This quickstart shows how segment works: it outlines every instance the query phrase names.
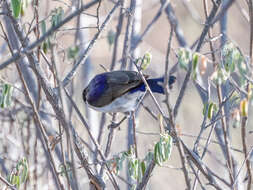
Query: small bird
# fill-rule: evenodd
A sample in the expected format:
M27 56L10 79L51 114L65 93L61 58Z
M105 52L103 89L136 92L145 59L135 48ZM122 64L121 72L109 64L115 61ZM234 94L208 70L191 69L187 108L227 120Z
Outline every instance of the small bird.
M128 112L135 111L144 96L146 92L146 87L139 73L134 71L114 71L110 72L105 72L97 75L92 79L88 85L83 91L83 100L87 103L89 107L101 112L109 112L113 113L120 112ZM148 75L144 75L150 88L152 92L164 94L163 85L164 77L158 78L148 79ZM175 76L170 76L168 82L170 87L175 82L176 78Z

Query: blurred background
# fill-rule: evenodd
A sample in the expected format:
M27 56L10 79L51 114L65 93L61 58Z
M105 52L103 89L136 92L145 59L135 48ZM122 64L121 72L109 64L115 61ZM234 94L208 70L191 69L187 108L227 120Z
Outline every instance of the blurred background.
M34 124L30 126L30 132L24 127L29 125L23 122L27 113L15 112L15 122L1 120L0 137L0 159L2 176L7 176L20 158L24 156L28 158L30 174L29 178L32 182L21 188L26 189L55 189L51 173L45 169L47 165L46 158L41 148L40 142L35 146L37 136ZM111 123L112 117L109 113L104 115L88 108L82 100L82 92L93 76L111 69L114 47L109 40L114 40L119 19L120 9L118 9L92 48L86 61L82 64L73 80L68 87L76 104L88 121L92 134L97 138L102 134L100 141L104 151L110 130L106 127ZM54 41L57 45L56 52L58 56L57 68L59 79L63 80L76 62L78 56L82 54L95 35L98 31L97 25L101 26L114 5L113 1L103 0L99 8L95 5L67 23L54 34ZM171 28L170 22L164 8L156 21L152 24L150 29L137 47L134 54L135 58L141 57L147 52L152 53L152 61L148 68L142 72L153 77L164 76L167 49ZM187 88L175 122L180 136L187 145L192 148L199 132L203 118L203 104L199 95L191 80ZM200 37L206 21L204 10L204 1L194 0L169 1L169 3L174 12L178 26L187 46L191 47ZM248 11L246 1L240 0L234 2L226 14L227 22L226 39L240 48L246 58L249 54L250 29ZM157 166L152 174L146 189L173 190L180 190L186 187L177 148L173 147L170 159L161 167ZM159 121L153 118L144 107L140 106L137 112L137 141L139 157L143 159L148 151L152 151L154 145L160 138ZM136 0L134 19L134 29L138 38L144 31L161 8L161 2L157 0L142 1ZM63 17L69 15L78 7L79 1L44 0L39 2L38 11L40 20L44 20L47 29L51 27L53 13L61 7L63 11ZM229 179L228 173L224 172L226 164L223 153L213 133L211 142L203 162L214 172L227 180ZM132 140L129 121L125 121L115 130L111 149L108 159L120 153L129 149L129 144ZM241 127L234 128L230 121L229 129L231 141L231 147L238 151L233 151L240 167L245 157L242 151ZM75 113L68 103L65 104L66 118L72 121L74 127L81 138L85 140L88 144L92 144L86 131ZM119 36L114 70L121 70L122 56L127 25L127 9L123 9L124 16L122 30ZM183 82L186 72L183 68L178 67L171 72L178 78L170 93L170 104L174 106ZM222 43L220 22L216 22L211 29L215 53L218 64ZM1 78L22 89L19 77L16 73L16 68L12 65L0 72ZM30 25L34 26L33 18L34 6L33 2L29 2L20 21L24 27L25 31L29 30ZM181 45L174 33L172 40L171 50L169 58L169 70L178 62L177 55ZM1 111L3 119L5 113L12 112L16 104L23 102L27 105L25 96L14 89L13 97L16 99L11 106ZM53 118L50 123L44 122L49 136L55 136L59 133L57 120ZM83 169L78 168L76 172L80 183L80 189L88 189L89 185L87 177ZM247 128L247 136L248 147L252 147L253 141L252 134L248 132L252 131L252 106L250 106ZM214 71L213 63L207 62L207 68L205 74L201 76L205 88L207 88L207 81ZM2 38L0 42L1 54L0 52L1 62L8 59L10 54L5 42ZM157 116L159 112L149 94L142 103L146 106ZM54 80L45 60L41 57L40 64L49 80L53 85ZM209 43L204 43L199 53L204 55L211 60ZM168 114L163 95L155 95L162 109ZM45 110L54 115L43 92L41 94L41 102L45 102ZM209 132L208 127L204 132L203 138L200 142L200 150L204 145ZM218 103L217 94L214 88L211 88L211 101ZM128 181L125 164L119 175ZM129 189L128 185L123 181L117 178L121 189ZM37 187L33 186L34 180L33 173L36 167L38 174L36 179ZM212 1L207 0L208 15L212 7ZM31 42L37 39L33 31L29 35ZM129 60L126 69L134 69ZM117 114L116 121L120 120L125 115ZM94 155L87 150L91 163ZM125 1L124 7L130 7L130 1ZM51 59L51 53L48 48L47 56ZM203 183L207 183L206 179L200 175ZM108 181L108 190L113 188ZM60 165L60 160L56 159L56 165ZM30 138L29 142L23 143L26 138ZM37 159L36 163L34 160L35 152ZM210 186L205 187L209 189L214 189ZM30 152L24 150L29 147ZM4 23L3 16L0 21ZM243 177L246 175L243 169ZM73 55L69 55L72 50ZM190 177L194 178L190 172ZM197 189L202 189L198 185Z

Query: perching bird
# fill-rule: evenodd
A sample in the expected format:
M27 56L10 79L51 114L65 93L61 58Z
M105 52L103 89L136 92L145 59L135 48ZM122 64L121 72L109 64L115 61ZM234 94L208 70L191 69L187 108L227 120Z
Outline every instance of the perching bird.
M114 71L110 72L107 72L96 75L90 82L87 87L83 91L83 100L92 108L98 111L103 112L110 112L114 113L119 112L126 112L135 111L144 96L146 91L146 87L139 73L134 71ZM144 75L152 92L164 94L163 85L164 78L160 78L148 79L148 75ZM170 75L169 82L168 81L170 87L175 81L176 77Z

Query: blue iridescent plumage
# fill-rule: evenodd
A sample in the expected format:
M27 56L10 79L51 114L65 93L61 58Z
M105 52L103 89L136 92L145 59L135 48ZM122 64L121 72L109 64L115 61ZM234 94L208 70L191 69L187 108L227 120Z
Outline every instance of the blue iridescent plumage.
M114 71L112 72L106 72L95 76L90 82L88 86L84 89L83 94L83 98L86 103L92 108L102 112L123 112L134 111L144 96L146 91L146 87L142 80L140 75L134 71ZM163 82L164 78L147 79L149 76L145 76L150 87L153 92L164 94L163 86ZM176 78L172 75L169 80L169 85L172 85L175 81Z
M99 75L89 84L91 85L90 88L94 90L92 90L90 91L89 96L88 98L90 102L93 102L99 99L103 94L106 90L108 86L107 83L106 76L104 75Z

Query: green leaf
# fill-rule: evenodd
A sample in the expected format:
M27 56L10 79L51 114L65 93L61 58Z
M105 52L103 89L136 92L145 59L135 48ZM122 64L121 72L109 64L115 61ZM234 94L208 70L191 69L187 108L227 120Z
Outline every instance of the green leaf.
M52 27L54 27L58 25L62 20L64 12L62 7L58 7L60 8L56 8L52 13L51 22Z
M128 171L130 176L134 179L135 179L135 169L136 171L134 160L133 159L129 159L128 166Z
M161 161L159 151L159 144L158 142L155 146L154 151L154 158L156 163L160 166L161 166Z
M192 62L193 72L192 70L193 73L192 74L193 80L196 80L197 76L197 71L198 73L197 68L199 55L196 53L194 53L193 56Z
M48 50L49 47L47 42L44 41L42 45L43 52L46 54L47 54Z
M145 156L144 160L145 160L148 166L149 162L150 164L154 156L154 153L152 152L147 152L149 153Z
M168 160L170 156L172 148L172 138L167 134L163 134L160 139L158 143L156 143L154 150L154 158L156 163L160 166L162 165L162 163Z
M11 174L8 175L7 180L9 183L14 184L14 176L15 176L12 171Z
M28 163L26 158L23 158L21 161L21 166L23 167L18 170L22 169L21 170L20 179L21 183L24 183L26 181L28 174Z
M2 93L0 99L0 107L3 108L4 108L11 105L11 98L13 89L11 85L7 84L4 84L2 87Z
M13 177L15 178L15 184L19 190L20 187L20 183L21 185L20 181L20 177L18 176Z
M146 170L146 166L144 160L143 162L142 160L141 165L142 177L144 175Z
M142 59L141 68L143 70L147 69L147 68L150 64L151 63L152 55L152 54L148 52L146 53L145 53Z
M47 54L48 50L50 46L50 42L49 39L51 38L47 38L42 44L42 49L45 54ZM44 19L41 23L41 30L43 36L46 32L47 30L47 29L45 20Z
M16 185L17 189L19 189L20 185L26 181L27 180L28 172L28 163L26 158L22 158L16 165L15 169L14 169L8 177L7 179L11 184Z
M217 68L217 70L213 72L213 74L211 76L211 80L212 80L217 84L221 85L221 84L225 83L230 76L230 72L227 72L225 69L221 68Z
M234 66L236 65L240 65L243 61L244 59L237 47L232 43L228 43L226 44L225 44L222 50L223 63L226 71L229 72L234 72L236 67Z
M206 113L208 106L208 102L205 102L202 113L203 115L203 117Z
M79 51L79 47L77 46L73 47L68 48L68 53L67 56L68 54L68 59L75 59L77 56Z
M188 70L188 65L192 57L191 57L192 55L191 50L183 48L180 48L178 54L178 60L180 67L184 69L184 70Z
M193 60L192 61L193 65L193 69L195 72L197 68L199 55L196 53L194 53L193 56Z
M115 32L113 30L110 30L108 31L107 40L110 47L114 42L115 40Z
M17 18L18 18L21 12L21 0L11 0L11 4L14 17Z
M41 23L41 28L42 34L43 36L46 32L46 23L44 19Z
M8 86L8 91L6 95L6 105L9 106L11 105L11 99L13 91L13 87L9 85Z
M215 103L211 102L210 104L209 102L208 109L208 116L207 114L208 118L208 119L212 119L213 115L213 114L217 112L217 105Z
M211 119L213 115L213 110L214 104L212 103L210 103L208 109L208 118Z

